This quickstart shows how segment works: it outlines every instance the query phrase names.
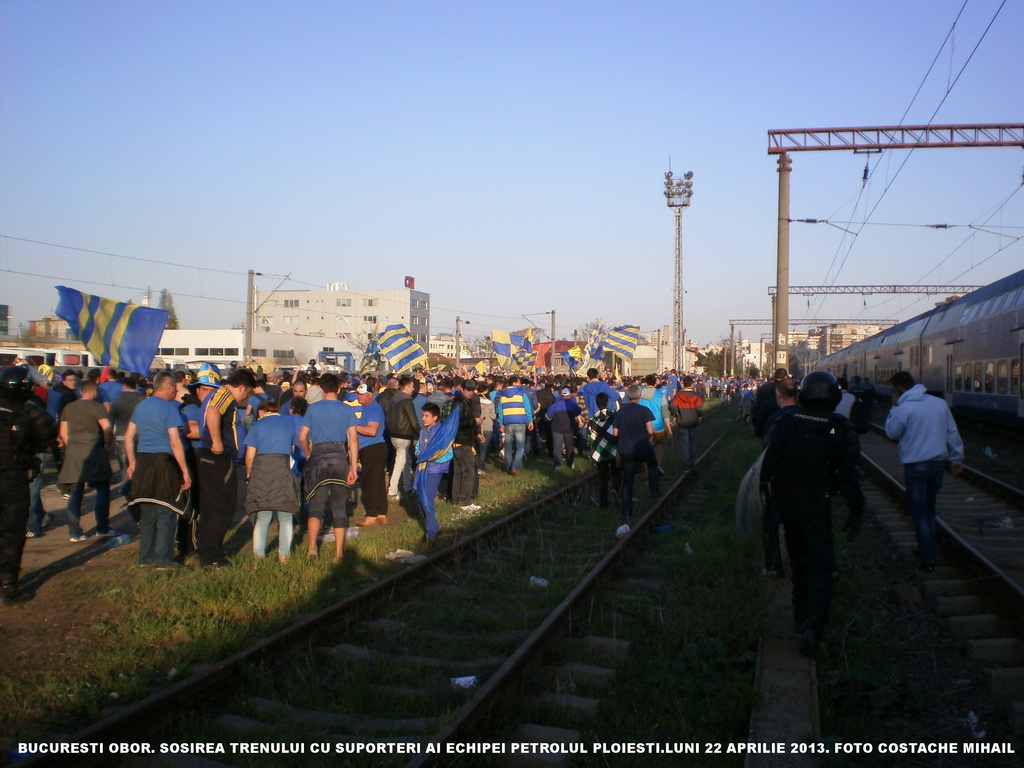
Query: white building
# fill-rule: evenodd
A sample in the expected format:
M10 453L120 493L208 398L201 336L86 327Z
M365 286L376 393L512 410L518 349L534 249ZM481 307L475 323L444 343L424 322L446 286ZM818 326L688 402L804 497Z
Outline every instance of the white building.
M154 367L166 367L202 361L213 362L223 367L235 362L241 364L248 358L260 361L270 360L279 367L294 368L306 365L310 359L332 362L344 370L353 370L362 358L362 350L349 340L257 331L253 333L251 355L243 355L244 331L240 329L219 329L189 330L164 330Z
M440 355L449 359L454 359L455 355L455 338L453 333L443 333L442 334L432 335L429 338L429 347L428 352L432 355ZM459 346L461 350L460 359L473 357L469 342L465 337L461 337Z
M368 335L381 331L390 324L402 323L425 349L429 345L429 294L409 287L395 290L352 290L346 282L328 283L324 290L287 290L256 293L256 330L267 333L285 333L329 339L344 339L365 343ZM412 278L406 278L407 285L414 285Z

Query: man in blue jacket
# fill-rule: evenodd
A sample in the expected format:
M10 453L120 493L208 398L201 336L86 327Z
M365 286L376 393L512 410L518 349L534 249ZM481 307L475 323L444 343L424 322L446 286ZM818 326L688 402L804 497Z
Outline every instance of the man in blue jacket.
M526 433L534 429L532 401L520 385L520 377L514 374L508 378L508 385L498 393L495 402L497 419L505 439L505 456L507 472L514 476L521 472L526 444Z

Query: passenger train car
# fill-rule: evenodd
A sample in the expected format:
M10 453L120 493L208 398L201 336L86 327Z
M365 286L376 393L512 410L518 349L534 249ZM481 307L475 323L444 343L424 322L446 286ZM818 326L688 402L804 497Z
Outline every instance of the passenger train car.
M944 397L956 414L1024 429L1024 392L1021 387L1021 370L1024 365L1024 274L1023 270L881 332L822 359L817 367L852 381L854 375L870 379L881 398L891 398L890 377L897 371L906 370L931 393Z

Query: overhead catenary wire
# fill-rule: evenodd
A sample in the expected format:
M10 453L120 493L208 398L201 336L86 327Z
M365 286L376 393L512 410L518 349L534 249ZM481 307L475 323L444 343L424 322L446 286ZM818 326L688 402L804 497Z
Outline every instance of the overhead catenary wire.
M887 181L880 194L857 228L853 231L844 229L835 255L826 273L825 284L832 285L837 281L851 254L861 233L872 217L908 162L914 151L912 148L907 152L895 172ZM998 7L966 59L954 77L948 78L943 95L926 124L930 126L985 39L1007 1L1003 0ZM965 0L909 104L899 122L902 125L932 72L942 53L954 33L967 4ZM859 205L869 179L864 179L856 199L854 211ZM840 253L848 242L845 252L836 268L836 263ZM819 302L823 305L825 297ZM808 314L812 310L808 306ZM885 150L879 156L885 155Z

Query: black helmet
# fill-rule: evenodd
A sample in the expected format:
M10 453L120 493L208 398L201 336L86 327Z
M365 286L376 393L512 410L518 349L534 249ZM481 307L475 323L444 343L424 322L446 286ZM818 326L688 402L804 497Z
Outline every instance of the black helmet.
M7 366L0 373L0 397L19 402L26 402L31 395L33 387L32 379L27 365Z
M799 390L798 399L801 406L808 407L817 402L823 402L828 404L831 410L834 410L841 400L842 396L837 379L829 372L822 370L809 373L803 379Z

